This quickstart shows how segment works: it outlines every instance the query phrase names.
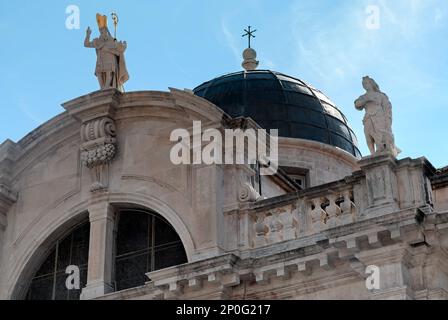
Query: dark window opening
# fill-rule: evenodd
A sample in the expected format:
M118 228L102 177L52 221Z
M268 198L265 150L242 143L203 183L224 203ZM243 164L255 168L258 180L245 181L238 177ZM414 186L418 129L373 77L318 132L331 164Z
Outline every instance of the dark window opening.
M187 257L182 243L178 235L168 222L158 215L149 212L136 210L127 210L119 213L116 242L115 273L115 290L119 291L144 285L149 280L146 276L146 273L185 263L187 262Z
M87 280L87 269L89 245L90 228L90 224L87 222L77 228L67 236L61 240L57 241L52 250L35 275L31 282L26 298L28 300L79 300L82 288L86 286ZM80 271L80 289L69 290L66 286L66 281L69 275L65 273L66 268L71 265L77 266Z
M309 180L309 170L307 169L295 167L281 167L281 168L288 176L290 178L303 190L307 189L310 185Z

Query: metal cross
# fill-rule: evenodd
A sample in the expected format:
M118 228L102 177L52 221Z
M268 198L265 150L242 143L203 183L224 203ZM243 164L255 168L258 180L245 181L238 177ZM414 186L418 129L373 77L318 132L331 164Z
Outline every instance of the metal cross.
M114 12L111 14L114 26L114 39L116 39L117 31L117 27L119 20L117 14Z
M242 37L246 37L247 35L248 39L248 48L251 48L251 38L255 38L257 37L253 34L258 30L251 30L251 26L248 26L248 29L244 29L245 33L246 32Z

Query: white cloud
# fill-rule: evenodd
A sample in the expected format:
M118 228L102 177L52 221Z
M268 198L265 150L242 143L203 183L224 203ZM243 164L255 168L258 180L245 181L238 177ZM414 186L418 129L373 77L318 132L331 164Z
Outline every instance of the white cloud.
M314 75L318 77L320 82L332 87L339 80L344 79L357 78L371 72L386 73L400 84L404 85L411 79L414 92L425 90L430 86L431 78L420 66L417 52L419 44L424 42L432 32L434 27L433 18L435 14L441 20L442 12L437 11L436 0L406 0L384 1L363 0L354 4L343 4L322 14L322 4L307 1L294 4L292 8L290 17L293 42L293 50L297 51L295 55L294 68L299 72L305 68L312 71ZM380 7L381 28L377 30L368 30L365 22L366 16L365 8L373 3Z
M38 125L42 124L44 121L32 113L29 109L27 105L23 99L19 99L17 103L17 106L20 111L28 118Z
M223 33L225 37L226 42L228 46L231 50L237 63L241 63L242 59L241 57L242 53L242 50L237 46L236 41L233 34L230 32L224 20L225 19L221 19L221 28Z

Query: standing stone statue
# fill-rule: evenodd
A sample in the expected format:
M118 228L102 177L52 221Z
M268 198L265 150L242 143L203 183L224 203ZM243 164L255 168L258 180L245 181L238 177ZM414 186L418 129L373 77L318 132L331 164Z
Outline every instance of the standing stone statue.
M363 122L368 147L372 155L381 152L386 152L391 154L395 157L402 151L396 147L394 136L392 132L392 106L389 99L386 94L382 93L377 83L371 78L367 76L363 78L362 84L367 93L358 98L355 102L355 106L357 110L361 110L365 109L365 116Z
M127 48L127 42L118 41L112 37L107 26L107 16L103 16L97 13L97 21L100 33L100 37L90 41L91 31L89 26L86 32L86 36L84 46L88 48L95 48L97 55L97 60L95 74L97 76L101 89L115 88L123 92L123 84L129 79L129 75L127 71L124 54Z

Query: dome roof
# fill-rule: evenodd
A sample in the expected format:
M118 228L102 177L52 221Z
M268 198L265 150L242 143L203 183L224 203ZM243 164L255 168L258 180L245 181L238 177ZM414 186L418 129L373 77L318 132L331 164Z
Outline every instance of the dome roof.
M300 80L280 73L266 70L258 70L254 71L243 71L222 76L207 82L194 89L195 94L215 104L232 117L250 117L265 129L278 129L280 137L298 138L316 141L337 147L347 151L356 157L361 157L356 136L348 124L347 119L331 100L320 91Z

